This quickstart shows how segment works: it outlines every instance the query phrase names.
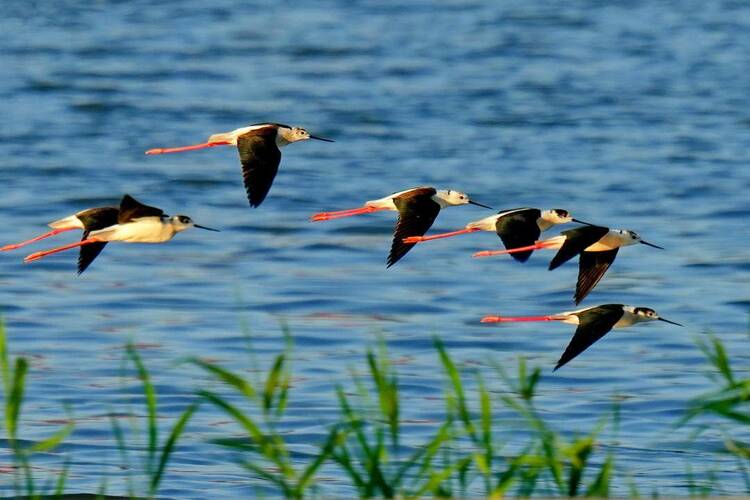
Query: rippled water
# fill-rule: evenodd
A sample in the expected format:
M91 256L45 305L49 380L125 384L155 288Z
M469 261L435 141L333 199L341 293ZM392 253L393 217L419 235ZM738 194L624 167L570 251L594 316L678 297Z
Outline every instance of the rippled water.
M613 394L623 396L618 455L622 472L632 475L643 492L684 493L686 465L717 473L727 494L744 491L733 461L711 454L722 445L719 433L710 433L686 456L683 434L671 430L689 397L707 389L705 362L692 338L710 329L726 343L741 367L747 356L750 265L747 213L750 137L750 7L740 2L627 2L606 7L599 2L361 2L136 1L36 2L9 0L0 21L1 169L0 225L4 241L18 241L43 231L45 223L87 207L114 203L125 191L170 213L184 213L223 232L188 231L165 245L110 245L83 276L75 277L75 254L63 254L26 266L20 261L24 251L0 255L1 302L13 352L31 357L32 373L22 435L31 440L50 434L70 403L78 426L60 451L72 458L72 490L95 492L106 474L110 492L122 491L124 477L106 413L140 413L137 381L121 378L122 344L137 341L158 385L164 417L177 416L204 376L177 360L200 354L239 370L249 365L241 323L249 323L255 355L262 365L284 346L279 323L286 320L296 339L290 434L303 452L320 440L336 414L332 387L362 362L365 348L383 331L399 367L409 401L405 417L429 419L440 412L441 383L430 336L441 334L458 362L513 366L519 354L546 368L539 402L546 416L567 432L588 432L606 410ZM580 219L633 229L668 249L662 252L641 246L626 249L584 305L619 302L652 307L689 328L653 325L615 332L556 374L550 371L571 334L567 325L488 326L477 323L483 314L540 314L570 309L577 265L546 272L547 255L537 254L524 266L505 258L473 260L471 252L499 246L495 235L484 233L425 244L385 271L393 214L378 214L316 224L307 221L314 211L343 209L419 184L463 190L497 208L527 206L568 208ZM289 147L271 194L259 210L248 208L235 152L227 147L181 155L143 156L147 148L195 143L212 134L263 120L299 124L337 143L309 142ZM175 456L162 493L187 498L208 487L224 495L252 492L244 473L206 439L235 431L220 412L204 406ZM432 231L456 229L489 213L467 205L442 212ZM346 481L332 476L324 491L346 495ZM419 443L431 429L417 428L408 440ZM75 238L60 236L39 249Z

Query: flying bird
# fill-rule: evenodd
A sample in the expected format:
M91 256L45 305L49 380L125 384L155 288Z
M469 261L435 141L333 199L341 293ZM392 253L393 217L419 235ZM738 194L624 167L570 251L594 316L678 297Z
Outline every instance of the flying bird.
M79 255L78 270L79 274L85 270L103 249L107 242L118 241L129 243L161 243L172 239L176 233L180 232L192 227L213 231L218 230L196 224L189 217L182 215L168 216L160 209L142 204L127 194L121 200L119 209L111 209L116 211L116 215L113 211L102 212L90 222L81 222L84 227L84 236L81 241L52 249L31 254L24 259L26 263L35 261L49 255L73 248L80 247L81 251ZM79 219L79 214L57 221L61 223L66 220L73 225L73 219Z
M117 223L119 209L115 207L98 207L81 211L75 214L52 222L48 224L53 230L31 239L18 243L3 246L0 251L6 251L20 248L63 232L78 229L83 229L82 240L87 240L91 231L108 227ZM106 245L105 241L80 247L78 263L78 274L81 274L96 257Z
M215 134L210 136L207 142L188 146L169 148L156 148L146 151L147 155L181 152L225 145L234 145L238 148L242 169L244 184L249 202L252 207L258 207L264 200L270 189L278 170L281 158L280 148L292 143L312 139L328 142L334 142L333 140L311 135L303 128L274 123L261 123L239 128L230 132Z
M572 217L568 210L558 209L541 210L536 208L517 208L501 211L497 214L475 221L470 222L461 230L428 236L411 236L404 239L404 243L417 243L481 231L495 232L503 243L506 249L510 249L535 244L541 233L557 225L572 222L588 224ZM533 252L533 250L509 254L515 259L521 262L526 262Z
M486 251L477 252L472 256L477 257L524 252L540 249L560 249L549 264L549 270L553 270L579 254L579 272L574 297L576 305L580 303L590 292L602 278L615 259L620 247L629 246L638 243L660 249L664 248L644 241L636 232L629 230L612 230L606 227L591 225L587 225L562 232L557 236L529 245L506 250Z
M432 187L418 187L395 193L380 199L365 202L364 207L334 212L325 212L316 214L311 217L311 221L322 221L385 210L397 211L399 215L395 230L391 248L386 267L390 267L400 260L415 244L402 241L408 236L415 235L423 235L432 225L441 209L450 206L471 204L486 208L492 208L470 200L467 194L452 190L437 190Z
M662 318L652 309L645 307L636 307L619 304L606 304L593 307L546 316L511 317L497 316L485 316L480 322L487 323L541 321L560 321L564 323L576 325L577 328L572 339L557 363L554 370L558 369L576 357L605 335L613 328L624 328L638 323L657 320L680 326L681 324Z

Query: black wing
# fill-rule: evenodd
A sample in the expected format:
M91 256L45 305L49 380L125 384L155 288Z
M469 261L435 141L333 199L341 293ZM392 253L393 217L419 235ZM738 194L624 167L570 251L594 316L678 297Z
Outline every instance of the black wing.
M104 207L86 210L76 215L83 224L85 228L82 238L83 241L88 238L91 231L100 230L118 223L118 219L119 209L112 207ZM80 247L78 261L78 274L83 273L105 247L108 242L98 242L85 245Z
M537 221L541 214L541 210L530 208L514 211L504 216L499 217L496 223L496 232L502 241L506 249L509 249L532 245L536 242L541 233ZM533 251L520 252L509 254L515 259L521 262L526 262L533 252Z
M609 228L598 226L583 226L578 228L560 232L566 238L563 244L555 256L550 263L549 270L555 269L575 256L581 253L586 248L599 240L609 232Z
M78 264L78 268L77 272L79 275L84 272L104 248L107 244L107 242L97 242L81 246L79 251ZM89 234L87 230L83 235L83 239L87 238Z
M142 204L126 193L121 200L117 219L117 223L125 223L138 218L147 217L161 217L164 213L161 209L154 207Z
M436 192L434 188L420 188L407 192L393 200L399 212L399 216L394 233L391 250L387 260L387 267L391 267L407 253L416 244L405 244L402 239L411 236L423 236L432 225L440 210L440 205L431 198Z
M558 369L576 357L601 338L612 329L615 324L621 319L624 313L622 305L616 304L608 304L599 306L577 313L579 320L579 325L576 330L572 339L553 370Z
M599 282L610 266L615 259L618 252L618 248L608 251L586 252L581 252L579 260L579 272L575 295L574 294L575 303L579 304Z
M252 130L238 137L237 143L242 169L244 184L249 202L252 207L258 207L264 200L270 189L278 170L281 158L281 153L276 143L277 128L273 127L266 127L259 129Z

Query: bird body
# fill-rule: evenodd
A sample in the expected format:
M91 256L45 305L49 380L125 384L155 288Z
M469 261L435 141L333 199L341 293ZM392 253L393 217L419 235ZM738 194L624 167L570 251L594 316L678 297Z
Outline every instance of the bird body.
M398 211L399 217L394 232L394 236L390 252L387 261L387 267L390 267L403 257L415 244L407 243L403 239L413 235L423 235L432 225L441 209L450 206L472 204L488 208L488 207L473 201L465 193L453 190L440 190L427 186L420 186L391 194L382 198L365 202L362 207L334 212L324 212L316 214L311 217L311 221L322 221L381 211Z
M116 224L106 228L91 232L90 237L95 238L101 241L116 241L128 243L161 243L170 240L178 233L190 227L189 225L181 222L178 216L172 217L163 216L161 217L145 217L137 219L121 224Z
M554 369L558 369L576 357L614 328L625 328L639 323L658 320L679 326L680 324L660 317L653 309L645 307L636 307L620 304L606 304L597 306L545 316L508 317L502 316L485 316L480 322L489 323L539 321L557 321L577 326L573 337L560 358Z
M579 273L574 296L575 303L579 304L599 282L616 258L619 248L639 243L661 249L662 248L645 241L635 231L611 229L602 226L587 225L562 232L560 235L529 245L504 250L476 252L474 257L525 252L541 249L554 249L559 250L549 264L549 270L555 269L579 254Z
M25 258L24 262L31 262L52 254L80 246L78 265L78 274L82 273L98 255L108 242L116 241L130 243L160 243L172 239L174 235L191 227L196 227L213 231L217 230L195 224L189 217L182 215L168 216L160 209L142 204L128 195L124 195L118 208L108 207L85 210L71 216L50 223L51 227L67 229L83 228L84 232L81 241L49 250L33 253Z
M147 155L181 152L225 145L232 145L237 147L242 167L243 180L250 206L257 207L263 202L269 191L277 173L281 159L280 148L295 142L312 139L328 142L333 142L332 140L314 136L310 134L303 128L274 123L260 123L239 128L229 132L214 134L209 137L207 142L193 145L171 148L156 148L146 151Z
M468 223L463 229L451 232L427 236L410 236L405 239L404 243L417 243L480 231L495 232L503 242L504 246L508 249L534 244L542 232L556 225L571 222L587 224L572 217L568 211L561 209L542 210L535 208L525 207L501 211L496 214ZM528 250L524 252L515 252L509 255L520 262L526 262L534 250Z

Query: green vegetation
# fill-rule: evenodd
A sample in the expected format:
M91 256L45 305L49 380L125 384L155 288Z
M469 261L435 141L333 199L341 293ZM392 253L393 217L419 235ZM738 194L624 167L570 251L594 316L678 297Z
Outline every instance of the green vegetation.
M136 462L137 479L130 475L125 488L103 481L99 493L125 489L130 497L155 497L168 468L169 461L196 412L209 405L226 414L241 432L210 441L227 452L227 461L247 470L248 483L293 499L327 494L322 479L332 476L362 497L408 498L482 495L491 499L506 496L610 496L613 482L630 486L630 494L638 495L635 485L617 465L615 452L604 447L600 437L607 428L617 433L618 410L615 405L589 434L569 437L546 421L536 402L537 389L542 380L540 369L529 369L522 358L512 376L500 368L466 371L455 363L439 339L435 340L436 360L440 363L444 389L442 418L432 423L432 433L423 442L415 444L403 421L399 377L383 345L366 353L363 372L352 371L350 381L331 388L338 403L339 417L316 445L318 453L302 456L291 451L283 429L289 401L293 400L291 346L272 360L263 377L250 378L199 358L188 361L194 368L209 375L212 382L196 391L195 398L172 424L166 438L160 439L157 391L148 370L134 345L125 346L125 361L140 381L145 409L145 429L124 429L113 414L111 418L112 433L125 468ZM0 326L0 372L3 384L5 433L12 457L15 494L36 498L46 495L60 496L69 489L68 465L40 485L31 464L34 455L55 449L71 433L74 425L70 422L46 439L32 443L21 439L21 413L29 365L24 358L9 359L4 329ZM697 438L703 430L699 420L720 417L736 430L750 424L750 379L738 375L718 338L710 337L698 344L715 370L711 375L717 389L692 400L685 417L674 425L696 427ZM725 432L725 452L735 457L744 475L750 458L750 445ZM500 392L491 392L485 380L488 376L500 382ZM687 485L685 494L707 494L711 491ZM510 430L517 436L511 444L507 437ZM142 447L131 442L139 438L145 443ZM744 477L750 493L750 477Z

